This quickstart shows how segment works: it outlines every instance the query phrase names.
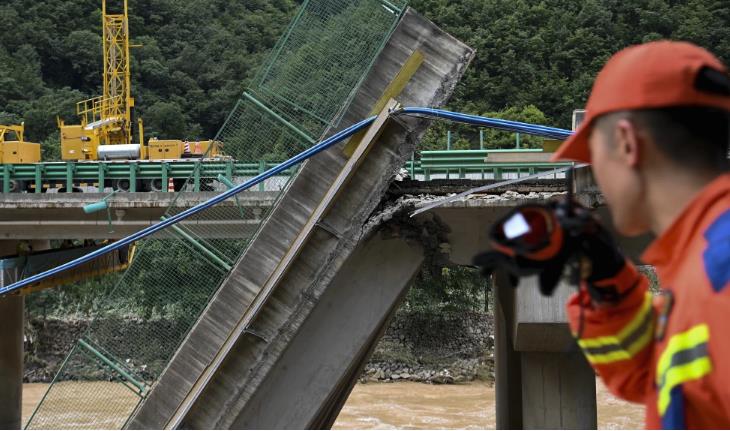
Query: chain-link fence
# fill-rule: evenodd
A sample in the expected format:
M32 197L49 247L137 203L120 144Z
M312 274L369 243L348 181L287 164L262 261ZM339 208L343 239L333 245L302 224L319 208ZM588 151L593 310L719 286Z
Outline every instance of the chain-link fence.
M290 170L285 176L273 177L261 185L227 200L163 231L159 235L139 243L134 261L109 296L94 313L94 322L71 352L27 425L31 429L51 429L121 428L154 384L212 296L240 256L294 173ZM247 93L243 94L216 137L222 143L225 157L238 161L260 160L273 163L286 159L308 148L339 121L341 115L387 40L405 6L405 0L307 0L303 5ZM166 213L166 218L182 210L180 194L195 190L221 190L242 183L252 177L238 175L223 167L216 177L193 175L183 184L174 184L180 192ZM136 319L140 324L129 324Z

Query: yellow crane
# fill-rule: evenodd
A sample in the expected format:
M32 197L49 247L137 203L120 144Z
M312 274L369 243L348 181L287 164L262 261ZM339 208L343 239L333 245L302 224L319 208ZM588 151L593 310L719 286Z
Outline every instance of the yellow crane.
M101 96L86 100L77 103L77 113L81 120L79 125L66 125L60 119L62 159L67 160L99 160L99 150L103 152L106 146L119 146L109 150L132 150L132 110L134 106L134 99L131 95L130 72L130 49L128 25L128 0L123 0L121 13L109 13L106 0L102 0L103 80ZM140 126L141 141L143 140Z
M62 120L58 120L61 136L62 159L75 161L121 159L176 159L190 157L215 156L219 155L219 144L214 141L185 142L180 140L159 140L153 139L146 145L144 141L144 132L142 119L138 121L139 143L134 145L132 131L134 99L131 95L130 48L136 47L129 42L128 7L128 0L122 0L121 9L115 13L110 13L106 0L102 0L103 46L103 83L101 96L86 100L77 103L77 113L80 118L80 125L66 125Z

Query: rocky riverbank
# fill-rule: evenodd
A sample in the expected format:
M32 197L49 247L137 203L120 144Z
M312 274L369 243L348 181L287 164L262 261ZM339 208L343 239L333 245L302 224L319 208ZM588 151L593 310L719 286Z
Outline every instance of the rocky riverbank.
M477 380L484 381L494 381L494 373L493 358L477 358L454 361L443 368L439 367L423 365L409 366L397 363L377 362L368 363L360 379L361 383L381 382L386 383L404 381L438 384L450 384L468 382Z
M375 350L361 377L362 382L386 382L411 381L438 384L451 384L477 380L494 381L494 361L493 357L494 341L491 314L476 312L442 313L400 311L394 318Z
M427 312L409 312L401 310L396 315L375 350L361 377L361 382L388 382L407 381L440 384L462 383L475 380L490 381L494 380L493 367L493 336L491 315L478 312L441 313ZM47 383L51 381L67 354L89 325L88 320L47 318L30 321L26 326L26 365L24 382L29 383ZM114 325L131 325L142 338L149 340L150 352L137 352L141 358L157 358L153 347L162 344L167 340L157 340L160 325L167 326L177 324L170 321L142 321L138 319L115 320ZM85 370L80 374L94 380L99 377L92 367L78 364L77 368ZM165 364L155 364L151 361L141 361L140 370L161 368ZM114 340L115 344L126 340ZM119 358L130 363L128 358Z

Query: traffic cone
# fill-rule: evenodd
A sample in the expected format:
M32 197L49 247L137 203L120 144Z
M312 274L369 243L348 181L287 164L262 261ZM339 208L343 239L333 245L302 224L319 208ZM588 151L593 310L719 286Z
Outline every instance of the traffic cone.
M168 180L167 191L170 192L174 192L175 190L174 182L172 178L169 178Z

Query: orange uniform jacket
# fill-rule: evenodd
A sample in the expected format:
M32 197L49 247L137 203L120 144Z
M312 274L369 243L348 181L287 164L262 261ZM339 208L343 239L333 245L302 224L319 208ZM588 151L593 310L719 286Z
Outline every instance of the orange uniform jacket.
M643 256L644 262L655 266L663 294L653 298L648 289L648 281L638 273L633 265L627 264L619 275L605 283L616 285L625 296L617 305L593 305L585 288L571 298L568 304L568 314L572 330L589 361L613 393L624 399L646 405L646 428L730 428L730 174L725 174L708 185L687 207L669 229L650 246Z

